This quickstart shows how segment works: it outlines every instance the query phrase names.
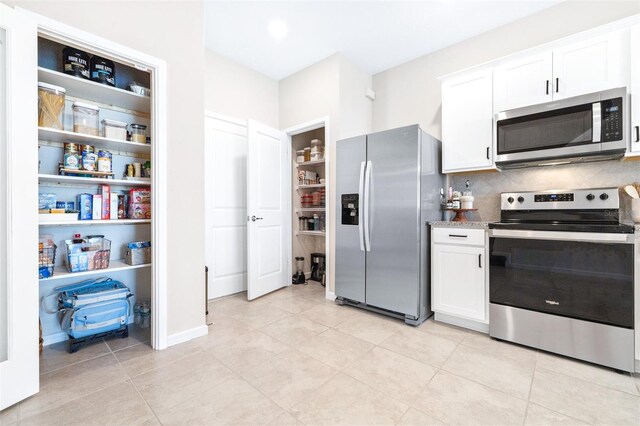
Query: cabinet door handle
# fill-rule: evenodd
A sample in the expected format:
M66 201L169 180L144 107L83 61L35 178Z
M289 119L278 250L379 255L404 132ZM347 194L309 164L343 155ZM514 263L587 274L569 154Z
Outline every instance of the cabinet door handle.
M482 254L479 254L478 257L478 264L479 268L482 268Z
M463 238L467 238L468 237L467 235L457 234L449 234L449 237Z
M486 158L489 159L490 159L489 153L490 149L490 147L487 147L486 150Z
M640 142L640 126L635 126L636 138L635 142Z
M556 90L555 90L557 94L559 91L559 78L556 78Z
M549 95L549 84L550 82L547 78L546 83L546 95Z

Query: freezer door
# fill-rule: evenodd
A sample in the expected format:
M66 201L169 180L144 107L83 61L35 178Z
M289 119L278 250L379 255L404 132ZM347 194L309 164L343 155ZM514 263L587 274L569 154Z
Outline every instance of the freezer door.
M405 314L414 317L418 317L420 266L420 202L419 170L420 148L420 128L416 125L368 135L367 144L368 176L365 182L365 191L368 195L368 206L364 207L366 218L365 238L367 254L366 265L366 304Z
M337 296L364 303L365 299L365 258L363 234L362 205L363 201L362 190L364 183L364 169L366 158L366 135L338 141L336 145L336 221L335 292Z

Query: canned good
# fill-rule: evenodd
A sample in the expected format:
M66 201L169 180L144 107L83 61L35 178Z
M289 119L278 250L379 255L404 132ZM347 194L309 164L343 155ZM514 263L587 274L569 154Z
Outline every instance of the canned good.
M77 150L77 145L72 143L65 143L64 146L65 149L63 165L64 169L77 170L80 168L80 156Z
M100 150L98 154L97 166L97 170L101 172L112 172L112 154L108 151Z
M95 153L94 147L89 145L84 145L82 153L82 169L88 171L96 171L97 167L97 161L98 157Z

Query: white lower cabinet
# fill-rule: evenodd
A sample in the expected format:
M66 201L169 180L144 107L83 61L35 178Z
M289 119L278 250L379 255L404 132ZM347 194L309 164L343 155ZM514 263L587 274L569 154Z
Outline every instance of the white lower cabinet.
M488 317L488 287L487 254L484 229L467 229L452 227L450 228L434 228L432 232L432 247L431 254L432 276L432 309L436 314L436 320L447 322L481 331L487 331Z

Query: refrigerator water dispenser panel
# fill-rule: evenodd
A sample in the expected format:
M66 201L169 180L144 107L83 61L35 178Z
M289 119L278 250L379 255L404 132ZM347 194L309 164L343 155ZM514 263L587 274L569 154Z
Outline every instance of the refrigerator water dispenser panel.
M359 225L359 213L358 209L359 201L359 194L342 194L341 197L342 213L342 217L341 224L346 225Z

